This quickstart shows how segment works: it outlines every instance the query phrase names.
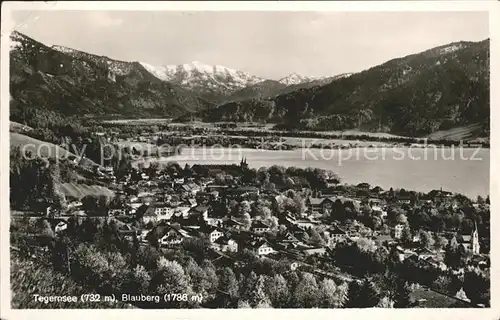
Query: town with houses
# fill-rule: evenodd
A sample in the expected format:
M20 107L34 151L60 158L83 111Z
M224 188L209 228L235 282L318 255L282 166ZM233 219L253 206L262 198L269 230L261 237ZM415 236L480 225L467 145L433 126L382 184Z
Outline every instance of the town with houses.
M454 227L438 227L438 212L460 212L465 206L474 211L471 216L476 217L479 211L489 213L489 198L473 200L442 190L434 190L426 194L402 190L387 190L364 183L351 186L344 184L332 173L316 169L307 171L319 176L307 176L303 173L294 175L289 169L277 166L256 170L250 168L244 157L239 164L181 166L173 162L161 167L157 165L131 167L117 177L112 167L95 166L95 179L107 182L116 195L102 210L93 210L92 202L98 203L100 199L72 199L67 196L67 206L62 210L49 206L41 218L49 221L56 235L68 232L71 219L101 218L113 220L122 241L159 249L182 248L187 241L199 240L206 244L212 262L231 267L243 263L239 258L242 252L250 252L259 259L270 259L287 263L289 270L302 270L338 281L358 281L361 277L349 271L357 260L336 263L336 251L353 245L369 247L371 252L382 252L402 263L410 261L418 268L463 276L467 269L489 270L489 220L478 227L478 223L472 220L465 232L460 223ZM448 266L448 251L453 243L455 251L466 257L466 263ZM465 305L471 301L462 293L462 299L433 289L425 288L429 291ZM418 220L419 211L431 213L432 222ZM283 175L284 184L270 183L276 173ZM426 307L429 298L424 295L416 303Z

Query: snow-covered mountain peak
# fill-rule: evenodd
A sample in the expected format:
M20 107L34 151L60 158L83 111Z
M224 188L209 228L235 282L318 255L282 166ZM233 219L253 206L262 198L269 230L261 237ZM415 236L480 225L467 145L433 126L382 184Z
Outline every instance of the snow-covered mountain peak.
M287 85L294 85L309 82L310 82L316 79L312 77L310 77L302 76L296 73L293 73L279 80L280 83Z
M199 61L192 61L192 62L184 64L181 65L183 70L188 71L195 71L203 73L212 73L214 70L214 66L211 66L203 63ZM180 66L169 65L171 66L166 66L170 69L176 68L176 69Z
M219 65L209 65L199 61L191 61L193 62L176 65L172 65L154 66L147 63L140 62L143 67L156 77L164 81L168 81L196 89L210 88L212 90L219 88L223 90L236 90L265 80L244 72Z

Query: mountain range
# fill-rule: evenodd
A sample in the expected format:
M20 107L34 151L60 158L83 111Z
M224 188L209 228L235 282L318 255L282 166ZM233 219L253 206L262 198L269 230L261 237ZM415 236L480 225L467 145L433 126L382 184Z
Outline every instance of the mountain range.
M61 46L47 46L15 30L10 37L10 71L11 117L14 121L21 110L31 108L53 111L67 115L127 117L173 117L181 120L195 117L207 121L257 121L277 123L284 127L299 129L330 130L358 128L369 130L420 135L455 126L479 123L486 129L489 124L489 40L478 42L459 42L431 49L424 52L392 60L363 72L319 78L303 76L293 73L279 80L266 79L223 66L210 66L197 61L179 65L154 66L144 62L121 61Z
M169 82L161 81L145 69L140 63L120 61L63 47L49 47L18 32L13 32L10 37L11 41L10 52L10 76L11 118L16 119L16 114L23 109L30 108L50 110L66 115L115 115L121 117L176 116L212 107L211 103L203 99L184 88Z
M178 65L153 66L147 63L139 62L143 67L160 80L169 82L187 88L192 91L196 92L206 99L213 101L220 101L221 97L224 97L238 90L264 81L265 79L257 77L241 71L217 65L213 66L196 61L190 63Z
M479 42L458 42L434 48L423 52L392 60L364 71L347 76L338 78L323 84L299 88L270 97L259 97L226 103L208 111L197 112L196 117L205 121L256 121L278 123L282 128L305 130L336 130L359 129L365 131L379 131L414 136L425 136L434 132L472 124L479 124L480 131L476 135L489 135L489 39Z

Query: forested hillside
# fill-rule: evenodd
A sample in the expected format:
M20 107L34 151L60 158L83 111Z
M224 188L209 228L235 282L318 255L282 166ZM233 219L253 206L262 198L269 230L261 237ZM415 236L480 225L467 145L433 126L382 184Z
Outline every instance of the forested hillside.
M468 124L480 123L485 134L489 129L489 39L481 42L461 42L439 47L417 54L392 60L362 72L338 79L326 85L300 89L271 98L235 101L198 114L205 121L263 121L281 123L286 127L313 130L341 130L357 128L373 131L382 131L417 136Z

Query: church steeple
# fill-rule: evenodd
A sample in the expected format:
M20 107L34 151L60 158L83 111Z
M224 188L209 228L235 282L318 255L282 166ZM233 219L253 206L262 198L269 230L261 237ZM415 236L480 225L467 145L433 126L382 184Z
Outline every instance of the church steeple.
M246 157L243 157L240 163L240 167L246 169L248 168L248 164L247 163Z
M478 233L478 230L476 221L474 221L474 228L471 235L471 240L472 252L475 254L479 254L480 248Z

